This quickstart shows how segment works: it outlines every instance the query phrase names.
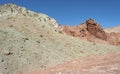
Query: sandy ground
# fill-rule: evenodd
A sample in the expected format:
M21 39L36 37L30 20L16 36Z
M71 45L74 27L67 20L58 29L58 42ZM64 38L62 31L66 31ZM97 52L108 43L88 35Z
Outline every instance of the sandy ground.
M22 74L119 74L120 72L120 52L111 52L113 53L109 53L105 55L101 55L91 56L86 57L73 60L74 61L67 62L63 64L55 66L56 67L46 69L44 70L29 72L25 72Z

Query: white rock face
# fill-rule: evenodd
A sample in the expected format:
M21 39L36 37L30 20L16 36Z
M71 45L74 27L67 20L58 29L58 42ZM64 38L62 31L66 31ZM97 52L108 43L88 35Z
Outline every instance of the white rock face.
M0 5L0 17L7 17L11 16L9 17L14 16L21 15L21 14L25 16L31 17L35 19L39 19L38 20L46 22L51 26L55 28L59 27L58 26L58 24L55 19L52 18L47 15L41 13L37 13L32 11L27 10L26 8L17 6L18 5L10 4L6 4L4 5Z

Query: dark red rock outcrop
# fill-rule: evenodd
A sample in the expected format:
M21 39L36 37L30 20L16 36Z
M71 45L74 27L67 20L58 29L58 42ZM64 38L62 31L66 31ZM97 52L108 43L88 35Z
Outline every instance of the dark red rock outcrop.
M107 38L106 34L103 29L102 29L100 25L97 24L94 20L90 19L86 21L87 28L88 32L95 36L97 38L104 39L102 40L107 40Z
M86 22L76 26L70 27L72 26L65 26L59 25L59 27L60 31L64 32L69 35L71 35L80 39L82 39L92 42L107 43L114 45L120 45L120 33L108 33L103 30L103 29L98 23L91 19L87 19L89 20L86 20Z

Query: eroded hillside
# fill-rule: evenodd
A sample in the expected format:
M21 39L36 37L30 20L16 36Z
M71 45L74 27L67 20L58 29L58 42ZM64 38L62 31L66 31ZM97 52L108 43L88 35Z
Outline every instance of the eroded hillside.
M65 34L58 31L57 27L58 25L56 21L52 18L44 14L39 14L28 10L22 7L17 6L12 4L7 4L0 6L0 74L14 74L19 73L23 71L28 71L38 69L43 69L52 66L56 66L54 65L65 63L63 62L68 61L77 58L89 55L98 54L104 54L113 51L119 51L120 49L120 47L110 45L100 44L84 41Z

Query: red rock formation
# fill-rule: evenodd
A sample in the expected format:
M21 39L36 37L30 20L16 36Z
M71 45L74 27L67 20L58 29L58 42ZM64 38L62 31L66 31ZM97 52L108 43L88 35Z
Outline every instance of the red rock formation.
M64 32L69 35L71 35L80 39L84 39L89 41L92 42L107 43L114 45L120 45L120 33L108 33L104 31L100 25L93 20L92 19L88 19L87 21L86 19L86 22L79 25L73 27L69 26L65 26L59 25L59 27L60 31Z
M86 21L87 28L88 32L95 36L97 38L104 39L102 40L107 40L107 38L106 34L103 29L102 29L100 25L97 24L94 20L90 19Z

